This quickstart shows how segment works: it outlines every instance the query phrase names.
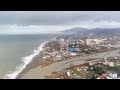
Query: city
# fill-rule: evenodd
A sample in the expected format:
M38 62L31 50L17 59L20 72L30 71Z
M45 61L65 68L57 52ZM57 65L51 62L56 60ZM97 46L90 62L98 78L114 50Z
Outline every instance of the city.
M1 11L0 14L0 79L120 79L120 12L118 11L79 11L21 11Z
M87 37L84 35L68 35L59 37L46 44L45 49L43 60L45 60L49 63L46 63L46 65L51 64L47 61L51 61L51 63L55 62L60 62L60 61L72 59L81 57L86 56L92 55L93 54L97 54L108 51L116 50L120 49L120 37L115 35L101 36L95 36L95 35L90 33L90 34L86 35L89 37ZM120 54L119 56L115 55L115 57L113 54L113 56L101 58L100 57L98 61L97 58L95 62L94 58L89 58L85 60L87 60L84 64L76 65L72 64L67 68L66 68L63 70L55 72L53 72L49 75L44 77L44 78L51 79L55 78L62 79L116 79L120 77L120 71L119 73L120 63Z

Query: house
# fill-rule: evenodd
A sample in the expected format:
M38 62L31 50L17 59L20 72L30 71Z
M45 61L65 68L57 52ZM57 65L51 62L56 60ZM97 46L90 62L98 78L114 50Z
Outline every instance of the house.
M98 80L99 79L105 79L105 78L109 73L110 72L106 72L102 75L100 75L96 74Z
M81 51L81 48L75 48L74 51L79 52Z
M120 61L116 64L119 65L120 65Z
M105 79L103 75L98 77L96 78L98 79Z
M76 67L77 71L81 71L81 70L78 66L77 69Z
M55 62L56 61L62 60L62 56L60 55L56 55L54 58Z
M116 66L117 66L117 62L115 61L111 62L109 62L109 66L113 67Z
M113 67L117 66L118 64L118 60L105 60L105 64L110 66Z
M106 78L109 79L117 79L117 73L115 72L110 72Z
M67 76L71 77L70 76L70 72L67 72Z
M89 65L91 66L97 64L97 62L90 62Z
M52 54L53 57L57 56L55 55L59 55L61 54L57 51L54 51Z
M68 47L67 50L69 52L73 52L74 50L74 48L70 47Z
M64 38L59 38L61 39L58 41L63 42L65 41Z
M74 53L70 53L71 57L72 55L73 57L78 55L79 54L72 52Z
M47 55L42 58L44 59L49 59L50 57L51 56Z
M107 39L103 39L97 38L99 39L86 39L86 44L89 45L96 45L100 44L105 40Z
M69 52L81 52L82 51L81 48L81 44L69 44L67 50Z

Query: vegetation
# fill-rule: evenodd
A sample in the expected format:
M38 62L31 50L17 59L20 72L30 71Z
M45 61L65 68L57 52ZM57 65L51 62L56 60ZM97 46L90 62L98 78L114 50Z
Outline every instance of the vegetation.
M95 68L94 71L96 74L101 75L106 72L102 69L100 68Z
M87 70L87 71L91 71L90 65Z
M79 71L77 71L77 68L74 68L73 71L74 73L80 77L81 77L81 75Z
M99 75L101 75L106 72L101 68L95 67L91 67L89 66L87 70L90 71L95 71L93 72Z
M114 67L110 67L108 64L107 66L107 70L112 70L113 68Z

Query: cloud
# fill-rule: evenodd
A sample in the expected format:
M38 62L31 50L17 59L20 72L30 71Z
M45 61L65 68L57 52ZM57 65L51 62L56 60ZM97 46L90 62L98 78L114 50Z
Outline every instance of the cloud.
M95 22L97 21L92 20L85 22L77 22L71 25L74 25L80 27L89 28L87 29L92 28L120 28L120 22L116 21L112 21L102 20Z
M120 25L120 11L0 11L0 33L55 33L57 31L68 29L75 27L93 28L108 28L119 27Z
M9 24L26 25L63 25L75 22L82 21L95 20L99 19L108 20L120 21L120 12L118 11L0 11L0 24Z
M32 34L47 33L55 33L59 31L70 29L76 27L81 27L90 29L93 28L117 28L119 27L120 29L120 22L114 21L108 21L102 20L98 22L93 21L81 22L77 22L73 24L69 25L57 25L59 26L53 25L29 25L25 26L21 25L0 25L0 34Z
M0 33L1 34L33 34L48 33L56 33L58 31L64 30L72 28L72 26L61 26L47 25L30 25L24 26L20 25L22 26L18 25L3 25L5 26L1 25L0 28L1 28Z

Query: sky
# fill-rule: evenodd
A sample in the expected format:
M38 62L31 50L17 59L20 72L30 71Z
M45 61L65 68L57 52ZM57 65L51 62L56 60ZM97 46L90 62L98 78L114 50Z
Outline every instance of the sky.
M0 11L0 34L26 34L51 33L56 33L56 32L72 28L76 27L91 28L116 28L120 27L120 11Z

